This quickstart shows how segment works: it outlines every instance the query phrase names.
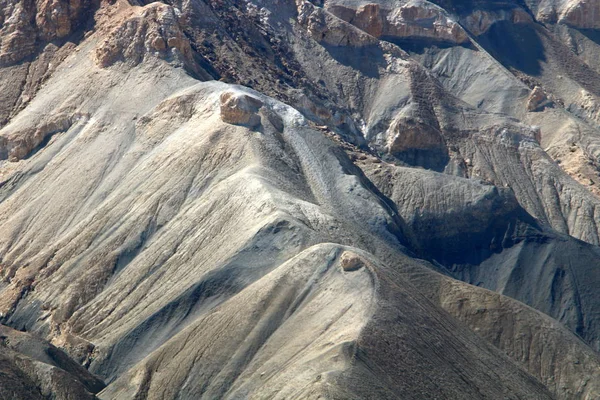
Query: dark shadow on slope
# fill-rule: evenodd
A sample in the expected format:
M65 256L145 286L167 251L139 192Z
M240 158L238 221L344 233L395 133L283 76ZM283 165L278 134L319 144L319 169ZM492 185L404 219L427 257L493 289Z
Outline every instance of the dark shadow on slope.
M379 78L379 66L385 63L383 50L377 45L373 45L357 47L343 46L337 46L323 43L323 46L334 59L341 64L352 68L360 72L364 75L370 78Z
M600 248L577 240L571 237L547 230L536 235L528 235L519 243L491 257L478 265L462 266L457 272L458 278L466 282L493 290L518 300L560 321L597 351L600 349L600 316L597 289L600 284Z
M491 218L478 229L468 230L447 236L436 232L444 232L443 221L436 219L429 219L425 213L413 221L413 225L418 226L420 243L425 248L430 259L448 267L450 271L454 273L464 265L477 265L492 256L519 243L528 237L538 237L539 232L537 222L522 210L516 210L506 214L499 215L495 218ZM448 214L443 217L451 221L456 221L467 218L475 218L475 216L457 214ZM525 222L529 217L531 221Z
M434 38L414 38L400 39L396 37L387 36L383 36L379 39L392 43L408 53L420 55L450 48L457 46L476 51L477 49L471 42L460 44L452 42L438 40Z
M471 14L474 10L489 11L491 12L503 10L510 10L519 7L523 8L526 12L531 13L525 1L521 0L514 0L510 1L502 0L434 0L431 2L443 8L448 12L457 14L461 16L466 16Z
M411 167L419 167L438 172L443 172L450 159L446 148L439 148L425 149L411 148L401 151L396 151L392 153L393 158L390 160L393 162L397 160Z
M590 40L599 45L600 45L600 32L599 30L591 29L577 29L579 32Z
M514 24L509 21L501 21L493 24L487 32L478 37L479 42L489 53L506 67L515 69L532 76L539 76L541 73L541 63L546 61L546 57L544 45L534 24Z
M280 250L289 246L289 241L296 241L300 251L309 245L304 243L303 230L308 228L286 220L279 220L265 226L245 245L243 250L235 256L223 267L196 277L196 281L178 296L155 312L122 337L118 343L110 349L110 355L99 363L93 361L89 369L110 382L166 342L191 323L231 298L245 288L288 260L292 255Z

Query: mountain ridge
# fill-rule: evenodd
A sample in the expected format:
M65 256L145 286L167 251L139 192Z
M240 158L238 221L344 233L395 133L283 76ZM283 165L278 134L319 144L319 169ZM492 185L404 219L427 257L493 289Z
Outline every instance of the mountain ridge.
M16 350L2 341L0 365L20 382L7 398L139 398L424 398L528 398L593 399L599 395L600 323L597 290L600 284L597 143L597 65L592 61L599 48L589 30L597 29L579 2L409 2L330 0L126 2L9 1L0 8L0 74L4 94L0 102L0 303L0 328L27 344ZM58 366L26 349L43 346L71 358ZM60 377L49 381L36 371L50 368Z

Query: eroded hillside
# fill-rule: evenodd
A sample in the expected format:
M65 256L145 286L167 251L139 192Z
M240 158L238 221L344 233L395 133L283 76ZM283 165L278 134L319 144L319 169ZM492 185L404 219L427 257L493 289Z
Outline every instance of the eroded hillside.
M0 398L198 399L207 398L594 399L600 397L600 189L600 105L600 45L594 3L585 2L286 0L189 0L146 3L142 1L8 0L0 3L0 361Z

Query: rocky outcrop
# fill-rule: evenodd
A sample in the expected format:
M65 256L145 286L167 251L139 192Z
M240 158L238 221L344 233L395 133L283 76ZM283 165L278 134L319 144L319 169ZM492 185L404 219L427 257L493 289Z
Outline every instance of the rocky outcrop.
M12 1L14 2L5 2L0 10L0 22L2 22L0 41L0 61L3 65L7 65L15 63L33 54L36 49L37 32L36 27L31 21L35 21L35 7L29 2Z
M386 23L385 18L381 11L381 8L379 4L364 4L359 7L352 16L352 11L348 12L342 12L342 15L347 15L346 18L350 17L348 21L360 29L375 37L381 37L384 33L384 23ZM335 8L331 9L335 11Z
M581 0L568 0L570 1L556 2L556 22L581 29L596 29L600 28L600 23L597 17L600 13L600 7L597 2Z
M84 123L88 118L88 116L76 113L71 112L67 113L59 113L46 120L39 126L29 129L3 132L0 136L0 160L7 159L10 161L18 161L28 156L39 146L45 141L49 140L54 134L65 132L77 123Z
M431 40L437 42L446 42L460 44L469 42L468 36L459 24L446 14L444 10L429 2L417 0L406 3L396 8L392 8L376 3L364 4L354 9L351 5L334 4L327 4L325 9L371 35L382 39L394 41L423 40Z
M426 39L459 44L466 43L470 40L467 35L457 22L452 20L445 12L429 3L424 1L414 1L391 11L387 17L388 25L388 29L384 31L384 36L396 39Z
M342 269L347 272L351 272L356 271L366 266L366 262L358 255L352 252L346 251L340 257L340 265Z
M516 7L506 10L496 10L476 9L463 18L465 25L469 32L477 36L479 36L487 32L493 24L503 21L509 22L512 24L524 24L533 22L532 17L525 10L520 7Z
M527 101L527 111L538 111L546 105L548 104L548 99L545 93L541 87L535 86L530 95Z
M95 50L95 58L101 67L106 68L118 62L124 62L134 66L139 64L147 57L156 57L184 67L194 73L199 73L200 69L194 61L190 43L181 28L179 21L180 17L175 9L168 5L160 3L152 3L136 11L109 34Z
M54 0L40 1L4 1L0 7L0 128L4 125L33 99L42 84L60 64L77 47L74 43L81 37L84 29L89 29L91 21L100 2L93 0L73 1Z
M89 10L90 2L86 3L79 0L49 0L47 1L42 1L37 4L37 11L35 21L40 33L40 38L45 41L63 38L71 34L78 26L81 22L83 14Z
M220 113L222 121L230 124L239 125L244 125L253 128L259 125L261 121L258 111L263 105L262 101L256 98L243 93L227 92L220 95Z
M319 7L317 7L306 1L302 1L298 8L298 23L305 27L313 39L319 42L334 46L367 46L377 44L377 41L371 36L358 29L346 23L332 14Z
M99 6L99 1L91 0L52 0L14 1L5 1L0 7L0 65L3 66L15 64L29 57L49 42L66 38L87 23L93 12Z
M393 120L387 133L388 138L386 151L395 157L411 165L421 165L428 168L437 169L444 167L443 163L447 160L447 150L444 139L439 129L426 123L426 122L400 116ZM437 167L434 165L441 164Z

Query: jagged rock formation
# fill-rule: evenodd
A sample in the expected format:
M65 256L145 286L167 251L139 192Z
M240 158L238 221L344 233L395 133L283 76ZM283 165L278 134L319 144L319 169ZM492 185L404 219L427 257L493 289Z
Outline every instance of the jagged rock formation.
M600 248L599 147L600 46L595 42L594 4L571 2L288 0L269 1L205 0L150 2L117 0L96 2L7 2L0 6L0 312L2 327L0 397L13 398L355 398L592 399L600 396Z

